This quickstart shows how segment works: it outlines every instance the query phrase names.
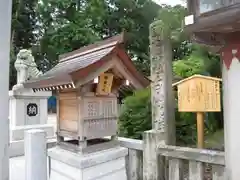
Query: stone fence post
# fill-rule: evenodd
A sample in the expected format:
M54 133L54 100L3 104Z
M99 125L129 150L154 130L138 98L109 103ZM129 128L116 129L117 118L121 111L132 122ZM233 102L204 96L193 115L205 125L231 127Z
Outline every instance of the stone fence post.
M158 155L158 151L157 146L159 144L164 144L165 140L165 134L156 130L151 130L149 131L145 131L143 135L143 180L165 180L165 171L166 165L164 159L164 157Z
M36 129L31 129L33 130L25 131L25 179L28 180L46 180L48 179L47 168L47 152L46 139L46 135L45 131Z

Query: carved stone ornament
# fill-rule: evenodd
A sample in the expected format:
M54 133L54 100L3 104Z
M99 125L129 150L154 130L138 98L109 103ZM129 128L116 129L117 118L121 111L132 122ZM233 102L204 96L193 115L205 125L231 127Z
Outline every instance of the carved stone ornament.
M14 90L18 89L23 88L22 83L23 83L27 80L38 77L38 76L42 75L42 72L37 69L37 65L36 64L33 56L31 51L26 49L21 49L17 55L17 58L14 64L15 68L17 72L17 85L14 86L13 89Z

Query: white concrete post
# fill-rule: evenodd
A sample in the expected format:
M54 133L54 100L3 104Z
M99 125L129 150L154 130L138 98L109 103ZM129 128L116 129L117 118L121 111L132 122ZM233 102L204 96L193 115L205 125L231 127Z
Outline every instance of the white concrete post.
M0 180L9 180L9 122L8 118L9 114L9 100L8 96L9 84L9 75L10 53L10 43L11 35L10 31L11 27L11 16L12 4L12 0L0 0L1 4L0 9L0 63L1 61L0 70Z
M240 139L239 141L240 133L240 118L239 120L240 114L240 81L239 83L240 75L240 61L239 63L240 57L239 55L240 51L240 42L237 44L233 44L229 43L228 46L223 49L223 59L222 57L223 62L222 69L223 73L222 77L223 81L223 106L224 120L225 152L226 178L228 180L239 180L240 174L239 168L240 158Z
M26 168L25 173L26 177L24 178L27 180L46 180L48 179L47 168L47 152L46 139L46 135L45 131L42 130L32 129L33 130L25 131L25 168Z

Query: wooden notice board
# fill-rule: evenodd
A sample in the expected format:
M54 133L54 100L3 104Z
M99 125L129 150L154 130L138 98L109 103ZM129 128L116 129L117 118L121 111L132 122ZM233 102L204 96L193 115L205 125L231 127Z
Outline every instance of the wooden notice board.
M178 108L179 112L216 112L221 111L220 94L220 82L221 80L217 78L213 78L205 76L197 75L195 75L191 77L183 80L175 84L178 88Z
M177 86L178 92L178 111L181 112L195 112L197 116L197 130L198 138L197 147L200 148L204 148L204 113L207 112L216 112L221 111L220 92L220 83L221 79L205 76L199 75L195 75L190 77L176 83L172 86Z

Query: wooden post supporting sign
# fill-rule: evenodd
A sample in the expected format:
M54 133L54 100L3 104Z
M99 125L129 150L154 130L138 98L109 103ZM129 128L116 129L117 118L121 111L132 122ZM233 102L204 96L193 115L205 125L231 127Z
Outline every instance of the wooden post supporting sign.
M198 137L197 142L197 147L200 148L204 148L204 113L202 112L198 112L196 113L197 115L197 139Z
M173 84L173 86L177 86L178 90L178 108L179 112L194 112L196 113L197 121L197 136L198 134L197 140L198 138L197 147L200 148L204 148L204 113L209 112L217 112L221 111L220 94L220 83L221 79L205 76L199 75L195 75L190 77Z

